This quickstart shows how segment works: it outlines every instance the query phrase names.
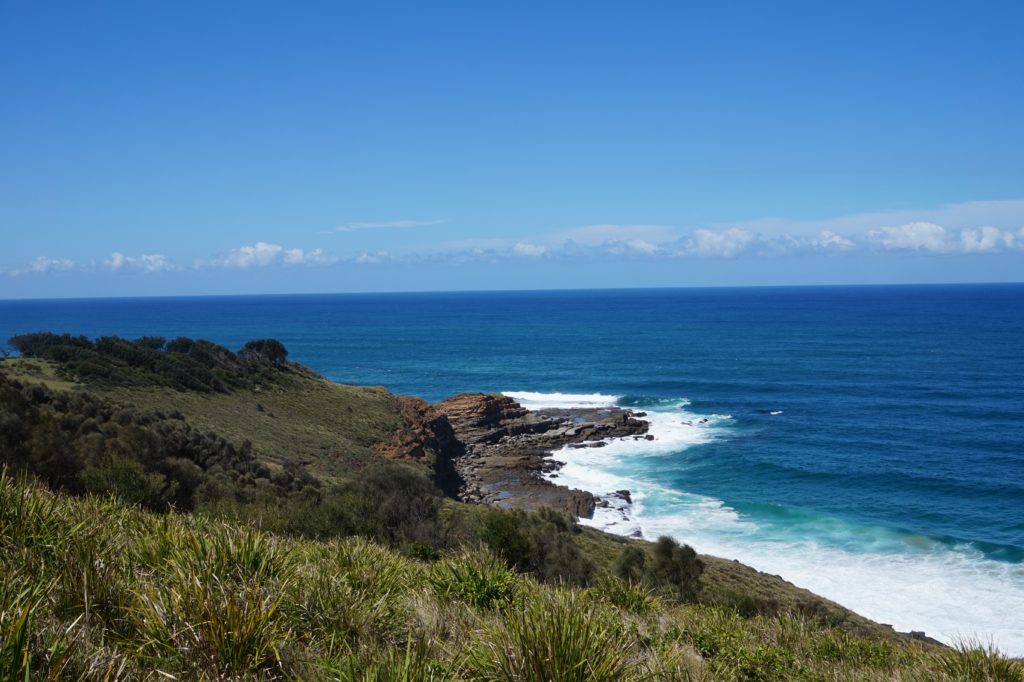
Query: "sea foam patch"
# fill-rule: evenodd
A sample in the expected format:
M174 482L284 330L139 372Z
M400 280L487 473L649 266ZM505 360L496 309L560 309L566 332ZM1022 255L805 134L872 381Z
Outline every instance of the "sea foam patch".
M503 391L502 394L515 400L525 408L533 410L557 408L563 409L580 408L598 408L614 406L621 397L596 393L590 394L546 393L519 391Z

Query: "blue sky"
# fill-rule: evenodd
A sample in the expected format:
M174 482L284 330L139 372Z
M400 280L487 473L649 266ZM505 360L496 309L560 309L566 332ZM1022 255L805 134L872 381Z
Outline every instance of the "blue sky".
M624 3L84 3L0 2L0 298L406 290L986 281L1024 281L1024 6L1019 3Z

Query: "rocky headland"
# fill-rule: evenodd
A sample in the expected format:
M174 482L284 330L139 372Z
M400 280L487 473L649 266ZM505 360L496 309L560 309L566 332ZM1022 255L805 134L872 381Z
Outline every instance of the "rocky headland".
M543 477L564 465L550 456L564 447L603 447L610 438L654 438L647 433L648 423L640 418L645 414L617 407L528 410L507 395L478 393L461 394L431 405L418 399L402 398L401 411L408 425L398 437L381 450L388 456L420 460L429 450L435 452L439 483L450 494L465 502L531 510L546 506L561 510L578 517L591 518L598 503L590 492L559 485Z

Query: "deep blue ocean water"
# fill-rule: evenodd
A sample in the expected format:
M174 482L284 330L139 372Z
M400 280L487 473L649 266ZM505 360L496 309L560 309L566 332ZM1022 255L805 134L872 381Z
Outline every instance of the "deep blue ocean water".
M377 385L434 400L462 391L504 391L535 405L615 402L649 411L656 440L558 454L567 463L560 480L603 493L628 486L637 501L625 516L609 512L592 522L617 532L672 533L698 550L735 558L814 590L877 620L951 640L962 635L994 640L1005 650L1024 655L1024 468L1024 285L849 287L269 296L31 301L0 301L0 337L37 330L132 337L150 334L207 338L235 349L250 338L273 337L285 343L294 358L336 381Z

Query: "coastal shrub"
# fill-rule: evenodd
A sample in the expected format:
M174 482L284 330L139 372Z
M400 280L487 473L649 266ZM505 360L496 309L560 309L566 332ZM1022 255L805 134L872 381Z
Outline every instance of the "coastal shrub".
M384 461L371 464L345 484L311 498L287 500L283 509L285 531L295 534L318 539L356 535L372 538L395 547L419 545L439 547L443 540L443 527L439 516L442 500L441 493L429 478L425 469L406 463Z
M78 494L115 495L124 500L157 511L195 509L205 486L226 487L219 497L243 499L259 497L258 480L267 484L266 490L271 498L299 489L294 480L283 490L270 480L270 471L257 461L250 447L236 446L221 437L194 429L177 414L145 413L81 392L55 391L38 384L23 385L0 372L0 445L4 462L15 469L32 473L52 488ZM216 480L215 470L252 475L248 478Z
M579 594L571 591L559 591L552 593L540 593L523 607L509 612L503 622L495 625L469 653L467 658L468 678L491 681L542 682L557 680L564 682L599 682L628 679L636 667L628 653L634 643L615 612L581 598Z
M722 655L733 649L741 648L745 645L746 637L743 620L738 615L711 607L697 606L688 611L688 618L681 635L695 650L699 655L706 659Z
M653 547L653 560L647 569L651 582L656 585L669 587L683 601L693 601L696 597L699 587L699 578L703 571L703 564L691 546L681 545L669 536L660 536Z
M116 385L165 386L185 391L230 393L234 389L259 381L277 381L276 373L268 368L283 369L287 363L287 349L275 339L262 339L248 342L238 354L213 342L179 337L168 342L163 337L145 336L133 341L114 336L105 336L92 341L85 337L41 332L10 337L9 344L24 356L43 358L60 364L60 372L69 378Z
M112 455L106 457L97 464L85 467L82 471L80 477L86 492L102 496L114 496L128 503L141 505L153 509L164 509L170 504L177 486L174 481L169 482L165 476L157 472L146 472L140 464L123 457Z
M595 570L594 564L579 548L575 542L575 536L579 530L575 522L567 515L549 508L543 508L536 512L489 510L484 518L481 539L494 553L501 557L512 567L521 572L530 574L542 581L563 583L582 586L587 584Z
M244 359L274 366L279 367L287 361L288 351L282 343L274 339L261 339L248 341L239 352L238 355Z
M689 545L681 545L669 536L661 536L653 546L650 556L637 545L626 545L612 566L612 573L621 580L631 583L643 582L655 588L668 592L681 601L691 602L696 599L699 588L699 580L704 567L696 553Z
M164 349L166 342L165 337L159 336L143 336L133 341L134 344L142 348L153 351L160 351Z
M644 580L645 576L646 556L645 552L639 546L632 544L628 544L622 551L614 563L612 568L613 574L621 580L628 583L638 583Z
M438 595L448 599L458 599L478 608L490 609L510 603L515 597L518 587L518 578L503 562L488 551L464 551L458 554L444 558L431 566L429 577L430 584Z
M527 522L527 514L519 510L506 511L489 507L483 514L480 539L491 551L499 556L512 566L522 569L528 563L531 549L529 538L525 529Z
M779 613L780 607L778 600L731 589L720 589L705 603L733 611L741 616L749 618L759 615L767 616Z
M395 544L417 542L433 543L437 541L440 530L438 516L442 497L440 491L429 478L425 471L414 465L395 462L381 462L370 465L349 488L360 494L368 534Z

